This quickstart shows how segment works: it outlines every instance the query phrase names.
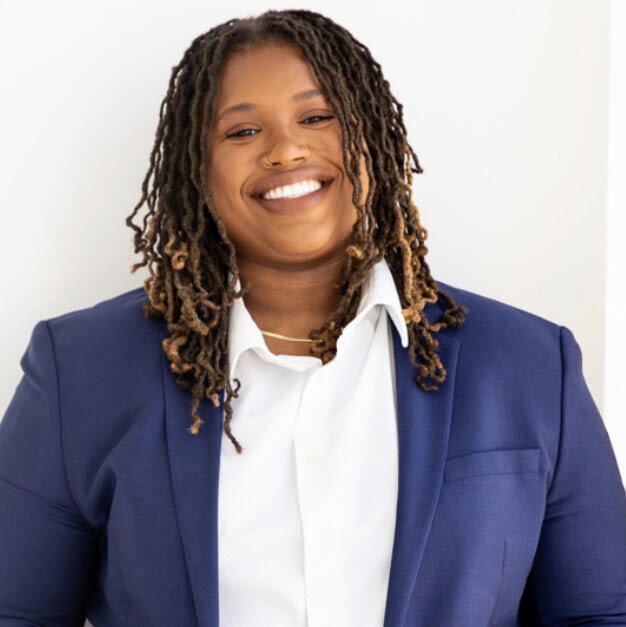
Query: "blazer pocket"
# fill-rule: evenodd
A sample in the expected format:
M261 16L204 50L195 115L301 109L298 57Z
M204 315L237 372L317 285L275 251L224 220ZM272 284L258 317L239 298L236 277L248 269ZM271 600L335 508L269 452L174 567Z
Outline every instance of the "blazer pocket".
M539 471L540 448L525 448L523 449L502 449L476 452L447 460L444 470L444 480L449 481L465 477L487 475L535 472Z

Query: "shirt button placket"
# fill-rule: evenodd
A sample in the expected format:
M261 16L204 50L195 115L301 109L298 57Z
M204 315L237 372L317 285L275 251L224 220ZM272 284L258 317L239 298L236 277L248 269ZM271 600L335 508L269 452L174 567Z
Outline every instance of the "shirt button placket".
M325 495L327 482L324 452L327 447L327 430L325 422L328 418L324 411L326 404L323 399L324 373L315 371L309 379L304 389L294 431L299 494L304 542L306 599L310 627L329 625L327 618L318 614L326 610L326 571L329 560L329 531L325 523Z

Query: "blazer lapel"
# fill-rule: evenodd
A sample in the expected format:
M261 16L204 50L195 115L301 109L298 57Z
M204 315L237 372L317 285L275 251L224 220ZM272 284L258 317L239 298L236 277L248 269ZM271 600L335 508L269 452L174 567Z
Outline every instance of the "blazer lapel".
M187 428L192 422L191 414L192 398L191 393L178 387L175 381L176 375L170 371L168 358L162 352L162 358L167 446L174 501L199 627L219 627L218 564L218 487L222 424L222 408L216 408L208 401L202 401L198 413L204 422L196 436L188 432Z
M447 373L447 378L437 392L425 392L418 388L415 379L417 371L410 361L408 350L402 347L397 328L392 323L396 381L399 471L396 522L384 623L384 627L398 627L404 624L439 497L449 440L457 359L460 342L439 332L439 353Z
M437 392L422 392L415 382L416 370L410 361L407 348L402 347L396 327L392 323L396 382L399 468L396 522L384 623L384 627L397 627L403 624L414 587L439 496L449 437L459 341L441 333L437 335L440 355L449 375ZM198 435L192 435L186 429L191 423L191 393L177 386L166 356L161 352L167 444L174 500L199 627L219 627L218 548L218 494L220 457L222 437L222 410L205 401L200 406L199 413L204 422Z

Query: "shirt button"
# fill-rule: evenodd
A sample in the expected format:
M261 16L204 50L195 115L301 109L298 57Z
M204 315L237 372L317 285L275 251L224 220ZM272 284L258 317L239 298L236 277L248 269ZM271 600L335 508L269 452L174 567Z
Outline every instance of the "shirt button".
M306 456L305 460L307 464L312 465L319 465L321 462L322 457L316 454L310 454Z

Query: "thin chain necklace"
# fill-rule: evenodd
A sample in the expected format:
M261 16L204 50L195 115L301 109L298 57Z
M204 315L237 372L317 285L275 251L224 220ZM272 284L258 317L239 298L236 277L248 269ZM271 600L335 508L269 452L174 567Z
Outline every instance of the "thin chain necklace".
M289 336L283 335L277 333L261 331L262 334L265 335L276 338L281 339L293 341L306 342L311 342L314 340L307 338L297 338Z

